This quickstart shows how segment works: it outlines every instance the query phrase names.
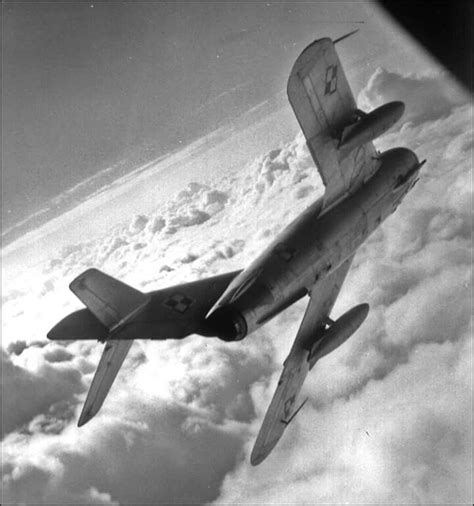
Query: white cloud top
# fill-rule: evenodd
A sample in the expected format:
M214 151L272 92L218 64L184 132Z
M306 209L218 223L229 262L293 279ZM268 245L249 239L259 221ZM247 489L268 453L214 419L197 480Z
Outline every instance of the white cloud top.
M271 456L258 468L250 468L249 454L281 368L302 317L304 302L296 305L239 344L196 337L177 342L136 342L98 418L79 430L76 426L77 416L102 347L92 342L47 343L44 334L60 317L81 306L67 290L67 283L86 267L95 266L145 291L243 267L292 219L324 191L301 136L211 184L193 183L149 214L131 217L128 223L105 231L101 238L68 245L46 264L27 271L3 290L3 426L3 501L9 502L117 504L175 502L257 503L380 502L469 502L471 478L471 396L470 374L471 238L471 172L472 149L471 110L462 96L450 89L443 76L403 76L379 68L360 97L368 108L390 100L404 99L408 114L404 125L378 142L381 149L404 144L428 159L419 183L396 213L360 248L335 308L336 315L361 302L369 302L372 308L366 323L342 348L316 365L303 389L309 400Z

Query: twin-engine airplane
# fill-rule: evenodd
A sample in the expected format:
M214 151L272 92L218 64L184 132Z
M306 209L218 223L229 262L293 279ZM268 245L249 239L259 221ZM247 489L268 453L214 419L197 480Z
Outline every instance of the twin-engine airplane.
M329 316L357 249L365 240L397 207L417 181L421 164L414 153L406 148L395 148L382 153L376 151L371 141L387 131L404 114L403 102L390 102L366 114L359 110L350 89L334 45L352 33L333 41L327 37L316 41L304 50L293 66L287 85L288 97L306 139L308 147L325 185L325 194L288 226L249 267L243 270L147 293L143 293L95 269L88 269L71 282L70 289L88 307L68 315L47 334L50 340L98 339L106 345L78 422L79 427L88 422L100 409L134 339L181 339L192 334L219 338L225 341L239 341L298 300L309 294L308 305L257 438L251 456L251 463L256 466L268 456L302 405L297 399L307 374L321 358L339 346L357 330L368 314L369 304L357 305L334 322Z

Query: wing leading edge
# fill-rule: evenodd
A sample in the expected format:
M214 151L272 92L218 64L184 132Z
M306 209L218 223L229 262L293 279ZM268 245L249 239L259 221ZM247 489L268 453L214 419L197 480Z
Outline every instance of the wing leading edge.
M307 141L307 145L325 185L324 208L328 207L356 189L376 171L378 164L375 148L371 142L361 145L349 153L339 149L344 129L357 121L361 114L357 106L332 40L327 37L314 42L303 51L294 64L287 85L288 98Z
M251 465L258 465L267 457L276 445L288 425L306 401L302 403L297 402L299 393L310 369L309 354L312 344L321 337L324 330L324 323L331 311L352 262L353 256L347 260L330 276L313 288L305 314L290 352L284 363L284 367L271 402L266 414L252 451L251 458Z

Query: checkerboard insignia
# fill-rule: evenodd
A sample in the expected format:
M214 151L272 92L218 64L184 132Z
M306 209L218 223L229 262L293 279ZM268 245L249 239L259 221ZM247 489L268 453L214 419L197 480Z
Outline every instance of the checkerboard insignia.
M331 65L326 68L325 90L325 95L334 93L336 91L337 87L337 65Z
M164 300L163 305L167 307L180 313L184 313L187 309L193 305L195 301L191 298L179 293L177 293Z

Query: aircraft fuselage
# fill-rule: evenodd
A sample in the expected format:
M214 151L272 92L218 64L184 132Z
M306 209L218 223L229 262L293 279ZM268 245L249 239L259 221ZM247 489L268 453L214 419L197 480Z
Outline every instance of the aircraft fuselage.
M298 398L306 376L319 360L339 347L357 331L368 316L369 303L358 304L333 320L330 315L356 251L367 238L397 207L416 181L421 165L413 152L405 148L395 148L379 154L371 141L382 135L402 116L405 106L399 101L387 103L368 113L359 110L334 46L352 33L334 40L327 38L318 39L306 47L294 63L287 84L288 98L325 188L324 195L299 216L243 271L230 272L145 293L95 268L90 268L79 274L69 285L71 290L87 307L67 315L48 332L48 339L97 339L106 343L78 422L80 427L98 413L134 339L182 339L192 334L232 341L241 340L304 296L310 295L305 312L254 445L250 459L253 466L261 463L277 444L285 429L304 405Z
M354 253L366 239L397 207L409 190L415 184L420 164L415 154L407 148L395 148L380 154L379 167L375 174L352 194L327 209L323 209L323 200L319 199L293 221L261 255L246 269L233 280L209 313L208 322L215 327L219 337L228 340L240 340L312 290L317 290L318 283L335 270Z

